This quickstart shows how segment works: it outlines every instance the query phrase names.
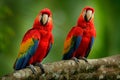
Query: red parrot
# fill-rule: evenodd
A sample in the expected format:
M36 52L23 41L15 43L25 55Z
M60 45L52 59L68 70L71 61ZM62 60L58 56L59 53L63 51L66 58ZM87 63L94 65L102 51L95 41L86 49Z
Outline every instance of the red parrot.
M72 28L68 34L66 39L64 43L63 58L63 60L67 60L73 58L74 60L78 59L82 59L86 61L87 62L86 58L87 58L91 50L94 40L94 39L96 36L96 31L94 25L94 20L93 22L94 16L94 9L90 7L86 6L88 7L85 7L82 11L82 12L79 17L77 23L77 25Z
M39 13L34 21L33 27L29 30L26 33L23 38L21 43L20 48L17 59L16 60L14 64L14 69L17 70L24 68L27 66L37 64L35 63L40 63L47 55L49 52L51 48L53 43L53 39L52 30L53 26L52 19L52 15L51 11L47 8L44 9L39 12L41 13Z

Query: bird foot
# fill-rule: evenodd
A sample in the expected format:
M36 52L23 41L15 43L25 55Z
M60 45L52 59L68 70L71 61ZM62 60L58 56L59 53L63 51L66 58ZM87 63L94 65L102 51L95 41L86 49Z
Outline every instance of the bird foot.
M88 63L87 59L84 57L79 57L79 59L83 60Z
M40 63L36 63L35 65L40 67L40 68L42 72L42 73L46 73L45 72L43 65Z
M72 57L72 61L73 59L77 64L79 61L76 57Z
M83 60L87 63L88 63L87 59L85 57L81 57L77 58L76 57L72 57L72 61L73 59L76 63L80 62L79 59L82 60Z
M33 73L34 74L35 74L36 76L37 72L34 66L30 64L30 65L26 67L29 68L30 68Z

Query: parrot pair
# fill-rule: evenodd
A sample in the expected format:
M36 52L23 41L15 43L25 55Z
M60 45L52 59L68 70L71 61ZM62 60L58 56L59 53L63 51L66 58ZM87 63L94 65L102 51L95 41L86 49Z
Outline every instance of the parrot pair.
M31 72L35 73L35 70L33 65L38 65L43 72L44 72L44 69L41 63L43 59L47 56L51 48L54 41L52 33L53 24L52 21L52 15L51 11L47 8L41 10L37 17L35 18L34 23L32 29L28 30L24 36L20 45L20 49L18 55L18 56L14 64L14 68L15 70L19 70L24 68L28 66L33 71ZM63 60L67 60L72 58L77 59L81 59L79 58L86 59L92 47L92 45L94 41L95 35L96 37L96 32L94 26L93 20L94 16L94 9L90 7L85 7L80 15L76 26L72 28L70 32L69 32L64 44L63 59Z

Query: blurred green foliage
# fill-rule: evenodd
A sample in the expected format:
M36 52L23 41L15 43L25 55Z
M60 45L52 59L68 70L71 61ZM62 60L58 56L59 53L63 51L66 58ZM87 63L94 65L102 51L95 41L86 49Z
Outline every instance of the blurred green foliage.
M63 44L66 36L69 30L75 25L76 25L77 20L82 9L86 6L92 6L95 10L95 23L97 34L96 40L91 52L88 58L99 58L112 55L119 54L120 52L120 40L119 42L120 36L120 31L119 33L120 27L120 15L119 17L120 12L120 8L119 6L120 0L94 0L75 0L77 1L71 0L65 0L61 1L53 0L17 0L19 1L11 0L1 0L0 3L0 76L12 72L13 70L12 65L13 67L14 62L19 50L19 46L23 36L27 30L31 28L33 24L33 22L36 16L39 12L40 10L46 7L50 8L53 14L53 18L54 28L53 30L54 40L55 41L52 49L49 55L44 59L43 63L50 62L58 61L61 60L62 56Z

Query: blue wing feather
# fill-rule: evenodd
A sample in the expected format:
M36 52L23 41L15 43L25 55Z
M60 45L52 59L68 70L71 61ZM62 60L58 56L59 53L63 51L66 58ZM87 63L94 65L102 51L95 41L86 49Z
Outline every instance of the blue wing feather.
M24 54L26 55L22 55L24 56L16 60L15 69L18 70L26 67L27 64L30 59L35 52L38 46L38 40L34 40L33 38L34 45L30 47L26 53Z
M75 36L72 38L72 42L70 46L70 50L66 53L64 54L63 59L64 60L70 59L72 56L72 55L77 48L79 47L82 37L80 36Z
M87 58L91 50L92 46L94 42L94 37L92 37L90 43L86 52L85 58Z

